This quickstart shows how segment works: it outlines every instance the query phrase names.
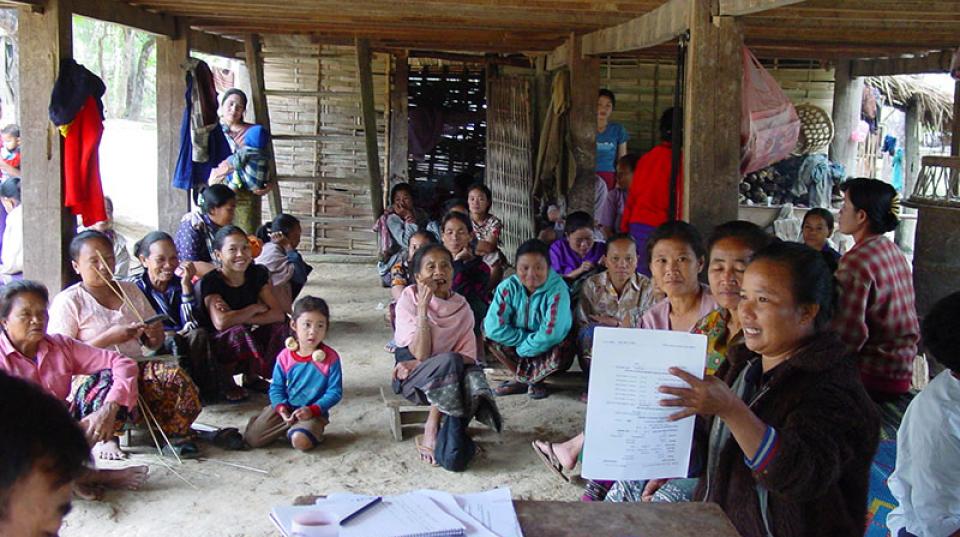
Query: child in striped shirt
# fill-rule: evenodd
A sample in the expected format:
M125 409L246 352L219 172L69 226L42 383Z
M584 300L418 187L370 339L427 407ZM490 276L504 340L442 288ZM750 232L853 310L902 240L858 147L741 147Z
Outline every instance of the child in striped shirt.
M278 355L269 392L270 404L263 409L259 415L251 419L244 434L245 441L253 448L264 447L285 434L293 447L301 451L308 451L322 442L324 429L329 423L329 410L342 399L342 379L340 359L337 353L323 342L329 325L329 309L325 300L307 295L294 304L291 326L296 336L287 340L287 347Z

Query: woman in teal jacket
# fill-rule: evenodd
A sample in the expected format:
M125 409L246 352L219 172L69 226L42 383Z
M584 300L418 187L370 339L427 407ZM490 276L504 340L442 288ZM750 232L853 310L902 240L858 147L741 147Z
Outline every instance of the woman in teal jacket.
M568 287L561 276L550 268L548 246L539 240L533 239L522 244L517 250L516 259L517 273L499 284L494 294L493 301L484 320L484 329L488 343L488 351L515 374L515 380L505 382L496 389L498 396L526 393L533 399L542 399L548 396L543 380L552 373L569 369L574 357L573 349L567 337L572 324L572 317Z

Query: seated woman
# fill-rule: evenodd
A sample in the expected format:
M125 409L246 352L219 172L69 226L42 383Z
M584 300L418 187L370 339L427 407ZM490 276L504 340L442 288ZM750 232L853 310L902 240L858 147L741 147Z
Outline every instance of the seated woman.
M517 273L503 281L494 292L494 299L484 320L484 330L490 352L515 375L515 380L505 382L495 389L498 396L526 393L533 399L542 399L549 396L543 379L558 371L564 371L572 365L574 351L567 337L572 325L572 314L568 289L562 278L550 268L548 260L549 252L547 246L535 238L523 243L516 252Z
M829 210L817 207L809 209L804 216L802 223L802 235L803 243L822 253L830 268L835 271L842 255L832 247L829 240L834 230L834 217Z
M457 212L465 215L469 215L469 211L467 207L467 203L461 198L452 198L443 203L440 219L430 220L425 227L426 231L432 235L436 242L442 242L442 227L443 217L452 212Z
M380 253L377 267L383 287L389 287L390 268L406 254L410 238L421 226L426 224L426 215L414 206L413 197L413 189L409 183L398 183L393 188L390 195L391 204L378 219L372 230L378 234L378 240Z
M71 242L69 250L73 268L81 276L81 282L68 287L55 296L50 307L49 333L70 337L99 348L114 349L128 357L138 360L140 406L147 405L147 411L141 408L137 417L155 421L168 437L186 437L190 435L190 426L202 410L197 387L182 368L164 361L150 361L148 357L162 347L164 340L163 325L158 321L145 326L142 320L150 318L154 309L133 282L112 280L114 249L108 238L100 232L89 230L79 233ZM115 379L110 371L102 371L85 380L74 398L75 414L82 416L99 409L107 403ZM98 442L95 451L100 458L118 459L123 455L114 437ZM196 453L196 447L188 442L175 447L184 454Z
M490 275L490 268L481 257L475 256L470 245L474 237L469 217L464 214L455 211L447 213L442 222L442 245L452 254L454 272L452 286L452 290L466 299L474 315L475 323L475 331L477 334L489 307L488 294L488 286Z
M123 416L127 416L136 407L138 392L137 383L138 371L136 363L116 352L93 347L61 335L46 335L48 320L48 292L41 283L21 279L0 289L0 371L32 382L66 404L69 398L73 376L96 374L104 370L110 371L113 380L99 408L95 410L87 405L77 417L89 443L94 444L111 441ZM98 497L102 488L137 490L146 480L148 469L145 465L119 469L87 469L77 483L77 492L84 497Z
M864 385L872 398L881 403L895 399L909 391L920 332L916 309L914 288L910 265L898 247L883 234L896 229L899 222L900 202L896 190L890 185L879 180L858 178L841 183L844 201L839 214L839 231L853 236L856 244L841 258L836 274L838 305L832 324L849 353L856 356Z
M764 536L863 535L871 461L878 445L880 424L878 413L861 383L854 359L837 350L844 348L839 338L827 330L833 310L833 280L822 255L806 246L783 241L758 252L744 274L739 311L746 345L734 348L717 374L701 380L675 367L670 372L691 386L687 388L662 386L662 405L679 410L668 419L676 420L695 415L705 418L697 431L709 434L708 440L694 443L705 461L694 500L718 503L741 535Z
M707 347L705 375L713 375L725 361L729 350L744 341L738 309L744 272L752 257L771 242L772 238L756 225L745 221L731 221L716 227L708 241L707 275L712 296L716 299L718 307L699 320L692 332L707 335ZM587 492L596 494L596 498L614 502L659 501L690 501L697 479L649 480L647 481L619 481L611 487L609 492L603 497L603 484L594 482L594 486L587 486Z
M167 317L162 322L165 335L164 351L178 356L183 367L197 386L203 402L216 402L221 395L220 386L223 379L212 355L207 331L200 327L194 315L196 304L193 282L196 270L192 262L180 262L172 237L161 231L152 231L135 244L134 250L145 271L132 279L156 314L162 314Z
M449 448L455 448L472 457L475 446L466 434L467 426L474 417L500 431L501 419L482 370L476 366L477 344L473 329L473 316L465 299L450 288L453 277L453 257L441 245L429 244L419 249L413 258L412 271L417 282L404 290L397 305L395 340L398 347L395 354L396 362L393 372L393 387L395 392L416 403L431 406L422 437L417 437L416 445L421 460L435 466L439 464L450 470L462 470L467 460L451 461L446 453L435 453L440 428L451 429L447 437L455 440ZM441 415L447 416L441 426Z
M613 235L607 245L606 263L608 270L589 277L583 285L575 311L575 320L577 328L577 345L581 368L588 373L592 354L593 333L596 327L634 327L645 311L656 302L657 294L652 280L636 272L638 259L634 239L628 234Z
M5 180L0 185L0 202L6 212L6 218L2 233L2 249L0 249L0 284L5 284L23 277L23 215L22 211L20 178L13 177Z
M294 302L307 281L308 276L313 268L305 262L297 249L301 239L302 231L301 224L296 217L286 214L280 214L272 221L260 227L256 232L257 237L263 244L262 252L255 258L255 263L267 267L276 297L282 311L291 313Z
M471 220L476 242L474 250L478 256L482 256L484 261L490 268L490 289L495 287L502 281L504 265L506 260L501 250L499 241L502 228L502 221L490 212L493 201L490 189L482 183L475 183L469 187L467 201L469 208L469 215Z
M277 356L284 347L284 340L289 334L286 318L274 294L267 267L254 264L250 244L243 230L229 224L218 231L213 242L214 253L221 267L206 274L199 283L199 294L201 325L212 333L211 346L225 373L224 395L228 400L237 401L245 399L247 395L244 389L236 385L232 378L234 374L243 373L245 387L265 392L269 385L264 379L271 376Z
M213 245L215 235L220 228L233 223L236 206L236 194L226 185L219 184L206 187L201 192L198 208L184 215L175 236L175 244L180 259L194 263L198 276L202 276L215 269Z
M390 323L391 329L395 329L396 304L405 288L415 282L414 278L410 271L410 267L416 251L423 246L436 243L434 236L431 232L422 230L417 232L411 237L406 257L396 263L391 269L391 293L392 299L386 314L386 319ZM392 339L385 347L386 351L392 353L397 347Z
M596 241L594 231L594 222L588 213L581 211L576 211L567 216L564 228L565 237L554 241L549 250L550 266L567 281L571 289L571 294L575 299L583 281L591 275L599 271L606 249L605 243Z

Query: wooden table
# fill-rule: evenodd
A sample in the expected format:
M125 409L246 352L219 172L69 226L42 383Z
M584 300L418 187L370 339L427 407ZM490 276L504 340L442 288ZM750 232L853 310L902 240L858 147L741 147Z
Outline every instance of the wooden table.
M717 504L696 502L682 503L623 503L538 501L514 500L514 505L525 537L739 537L738 532ZM293 502L298 505L311 505L322 496L300 496Z
M680 503L628 503L533 501L515 500L514 504L525 537L573 537L577 536L600 537L739 537L738 533L718 505L698 502Z

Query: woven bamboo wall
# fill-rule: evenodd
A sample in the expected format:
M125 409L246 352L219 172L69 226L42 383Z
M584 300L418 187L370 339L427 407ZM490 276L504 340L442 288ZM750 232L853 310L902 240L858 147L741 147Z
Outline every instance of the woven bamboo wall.
M514 263L514 254L518 246L524 241L535 236L534 222L535 210L529 184L533 175L532 116L530 82L528 78L514 77L498 77L490 79L487 114L487 160L486 183L493 192L493 211L503 222L501 246L510 263Z
M303 243L300 250L321 254L375 257L377 248L375 235L370 231L373 220L371 207L355 50L353 47L319 45L311 43L306 36L263 36L264 74L278 173L285 212L300 218L303 228ZM375 101L381 161L385 158L384 143L387 55L375 54L373 62Z

